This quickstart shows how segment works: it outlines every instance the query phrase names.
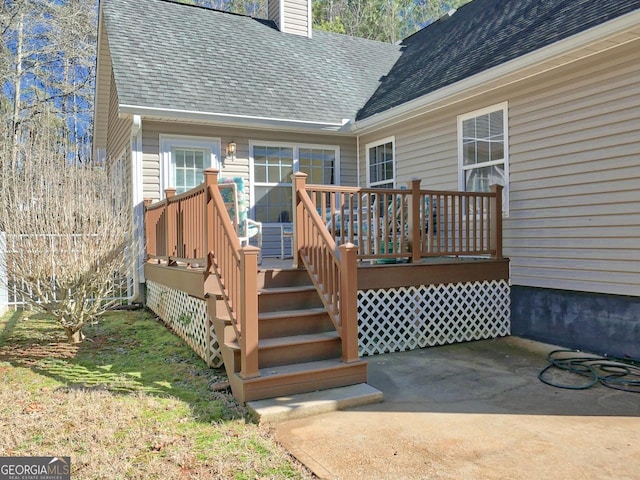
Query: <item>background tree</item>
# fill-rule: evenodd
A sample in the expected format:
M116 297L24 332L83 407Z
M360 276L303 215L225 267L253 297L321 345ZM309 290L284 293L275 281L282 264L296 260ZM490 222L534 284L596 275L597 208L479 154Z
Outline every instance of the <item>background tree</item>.
M313 0L312 6L313 16L313 26L317 29L388 42L396 42L412 34L438 18L450 9L459 7L471 0ZM179 0L183 3L198 5L264 18L267 14L267 0Z
M443 14L453 8L458 8L470 0L314 0L313 5L313 20L315 28L366 38L390 42L396 42L412 34L438 18Z
M93 1L73 0L5 0L0 8L0 68L3 99L6 103L1 112L12 126L8 139L11 143L11 155L5 161L17 161L24 144L44 120L38 118L46 113L57 117L56 121L60 146L67 150L67 155L77 161L86 161L90 154L90 139L96 40L96 6Z

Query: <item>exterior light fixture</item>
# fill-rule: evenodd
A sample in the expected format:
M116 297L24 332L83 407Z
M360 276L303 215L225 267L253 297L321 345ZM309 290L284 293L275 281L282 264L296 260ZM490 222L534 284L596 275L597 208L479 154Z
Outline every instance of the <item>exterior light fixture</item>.
M236 144L235 142L231 142L227 145L226 154L227 158L231 157L231 159L235 160L236 156Z

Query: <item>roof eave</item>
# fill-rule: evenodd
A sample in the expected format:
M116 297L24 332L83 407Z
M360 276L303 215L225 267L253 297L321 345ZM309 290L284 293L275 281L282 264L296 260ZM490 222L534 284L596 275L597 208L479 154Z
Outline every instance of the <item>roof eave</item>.
M340 122L324 122L254 116L213 112L205 112L144 106L128 104L120 104L118 112L122 115L139 115L149 120L187 122L222 126L299 132L308 133L325 134L352 135L349 119L344 119Z
M570 53L605 40L615 35L619 35L640 25L640 10L637 10L552 44L460 81L361 120L356 121L351 124L352 133L360 135L398 123L486 92L481 86L492 84L491 90L544 72L620 45L626 42L601 48L597 51L590 51L579 57L569 56ZM514 73L523 72L533 66L540 66L539 70L514 78ZM552 60L567 55L566 63L548 63ZM500 83L501 78L505 81Z
M103 21L102 2L99 2L99 10L97 26L97 43L95 65L95 87L94 92L93 115L92 135L94 151L99 148L106 148L106 132L100 131L99 125L102 123L98 121L98 115L108 115L108 112L103 113L99 111L100 103L99 101L100 97L103 93L101 90L99 81L101 72L100 63L100 54L103 48L102 43Z

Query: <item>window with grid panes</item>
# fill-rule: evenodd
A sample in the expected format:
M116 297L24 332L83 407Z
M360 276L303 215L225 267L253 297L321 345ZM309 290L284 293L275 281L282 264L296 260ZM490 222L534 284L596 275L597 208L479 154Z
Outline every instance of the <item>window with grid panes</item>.
M210 167L220 170L220 139L207 137L168 135L159 135L160 144L161 174L161 196L166 188L176 188L176 195L187 191L201 184L204 179L203 170Z
M256 144L252 146L253 164L253 206L255 219L264 223L288 223L292 221L292 190L291 175L295 172L300 171L307 174L307 184L334 184L336 176L338 151L338 147L319 147L303 145L272 145Z
M460 190L476 192L489 192L491 185L498 184L503 186L503 208L506 213L508 202L508 173L507 104L505 103L462 116L458 118Z
M176 193L178 194L189 190L201 184L204 180L203 171L205 167L205 160L206 152L204 149L184 148L172 148L172 155Z
M389 188L393 188L395 183L394 143L394 139L385 139L378 143L367 144L367 182L370 187Z

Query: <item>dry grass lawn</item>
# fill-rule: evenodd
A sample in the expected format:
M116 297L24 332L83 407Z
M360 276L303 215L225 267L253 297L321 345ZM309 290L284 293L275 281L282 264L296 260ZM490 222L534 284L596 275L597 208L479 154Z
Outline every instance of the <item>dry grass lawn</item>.
M226 380L223 370L209 368L178 338L146 312L112 312L101 322L86 328L87 339L80 347L67 344L65 334L50 317L29 313L9 313L0 319L0 456L71 456L72 478L157 479L201 478L206 479L305 479L313 477L275 442L269 431L250 422L244 409L236 403L229 391L216 391L210 387Z

